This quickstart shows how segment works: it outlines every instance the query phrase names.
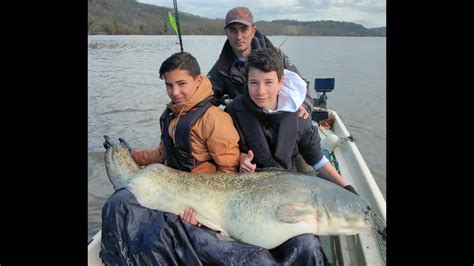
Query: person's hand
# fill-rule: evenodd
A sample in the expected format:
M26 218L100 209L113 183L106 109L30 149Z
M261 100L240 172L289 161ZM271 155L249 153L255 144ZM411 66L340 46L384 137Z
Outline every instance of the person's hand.
M250 149L247 154L245 153L240 153L240 167L239 171L244 173L247 172L255 172L256 166L256 164L252 164L251 162L253 159L254 155L252 151Z
M356 191L354 187L352 185L348 185L344 187L345 189L357 195L358 197L359 195Z
M196 221L195 217L196 213L192 208L187 208L181 215L180 213L180 218L186 222L196 226L201 227L201 224Z
M302 105L299 108L299 117L300 117L306 120L309 116L310 114L306 108Z

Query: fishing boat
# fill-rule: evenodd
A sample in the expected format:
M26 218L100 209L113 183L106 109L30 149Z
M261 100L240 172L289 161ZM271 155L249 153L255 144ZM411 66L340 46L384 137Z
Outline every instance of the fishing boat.
M360 196L368 201L372 209L376 214L373 218L373 224L372 229L363 231L358 234L349 236L321 236L322 247L331 265L386 265L385 231L386 213L386 202L358 148L354 140L341 119L335 111L326 109L327 93L334 89L335 78L325 78L323 79L315 79L314 86L318 97L313 99L315 106L312 115L313 125L317 128L321 138L321 146L325 155L342 175L355 187ZM88 266L102 265L99 255L101 243L101 230L93 236L88 246Z
M320 237L323 244L323 249L328 256L333 265L386 265L386 244L385 240L386 234L385 230L386 216L386 202L366 163L358 149L354 140L341 119L335 111L326 109L327 93L333 91L335 82L334 78L327 78L325 79L315 79L314 88L318 96L317 98L313 99L315 107L313 111L312 116L314 126L318 128L321 139L321 145L325 154L338 171L355 187L360 196L367 200L377 215L373 219L374 223L371 230L362 231L358 234L350 236L334 236Z

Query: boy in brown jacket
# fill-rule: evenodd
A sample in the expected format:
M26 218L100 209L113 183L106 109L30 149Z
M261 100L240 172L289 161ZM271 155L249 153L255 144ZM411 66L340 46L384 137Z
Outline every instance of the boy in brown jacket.
M171 100L160 119L162 133L160 147L141 150L132 149L132 156L137 163L143 166L153 163L163 163L174 168L190 172L202 173L223 172L229 173L237 171L239 163L238 133L234 127L230 116L214 105L213 91L211 83L207 77L201 75L197 60L190 53L183 52L174 54L164 61L159 71L161 79L165 80L167 93Z

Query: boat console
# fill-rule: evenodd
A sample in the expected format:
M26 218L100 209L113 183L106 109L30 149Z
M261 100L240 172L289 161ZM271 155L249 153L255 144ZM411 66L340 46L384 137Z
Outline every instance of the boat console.
M316 92L318 97L313 99L313 103L314 105L312 114L312 120L318 122L322 120L328 119L328 110L326 109L327 97L326 92L331 92L334 88L335 82L335 78L316 78L314 82L314 89Z

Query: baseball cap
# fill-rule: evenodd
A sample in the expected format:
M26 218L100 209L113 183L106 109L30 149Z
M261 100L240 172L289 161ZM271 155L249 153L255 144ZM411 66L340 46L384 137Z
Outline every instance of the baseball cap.
M227 28L228 25L235 22L241 23L245 25L250 26L254 25L253 18L253 16L250 10L246 7L235 7L227 12L227 13L225 21L225 27L223 28Z

